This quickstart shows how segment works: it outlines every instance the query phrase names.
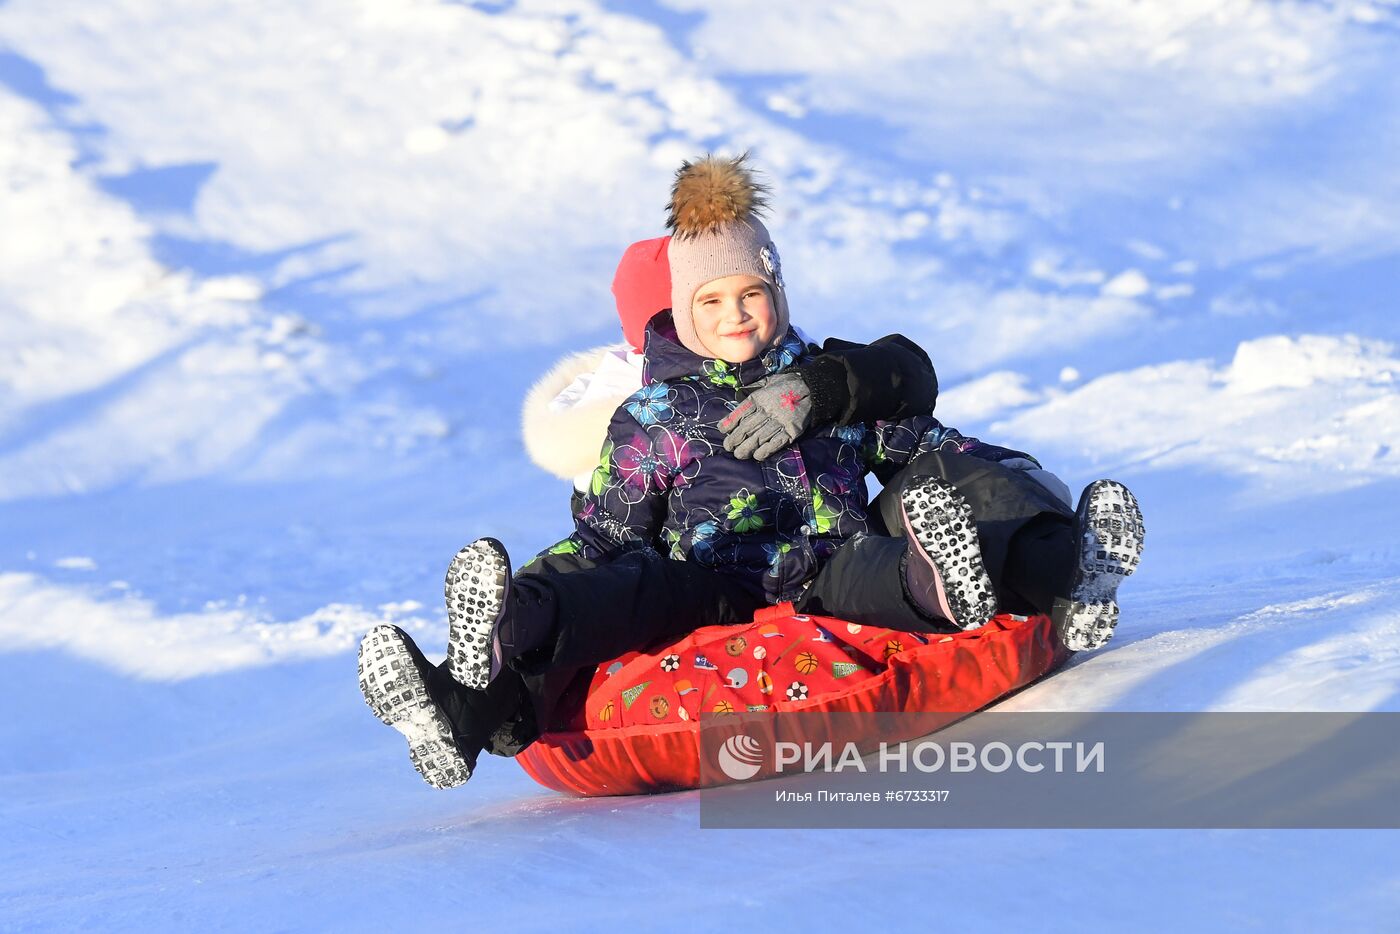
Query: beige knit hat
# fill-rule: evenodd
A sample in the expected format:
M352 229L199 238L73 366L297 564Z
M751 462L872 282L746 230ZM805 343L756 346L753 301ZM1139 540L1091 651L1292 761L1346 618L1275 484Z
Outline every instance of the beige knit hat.
M667 225L673 232L668 254L672 283L672 315L681 344L703 358L714 355L700 340L694 327L692 304L696 292L706 283L725 276L749 274L763 279L772 290L776 316L775 341L788 331L789 317L779 254L758 214L766 209L767 187L757 182L746 164L747 152L729 160L709 155L693 163L685 161L677 172L672 192Z

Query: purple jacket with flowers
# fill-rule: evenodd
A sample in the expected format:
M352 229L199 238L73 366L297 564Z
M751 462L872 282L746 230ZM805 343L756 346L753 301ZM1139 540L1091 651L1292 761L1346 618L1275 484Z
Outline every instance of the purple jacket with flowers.
M679 344L669 315L661 315L648 327L644 386L617 409L572 536L551 550L605 559L634 548L653 547L736 576L772 603L794 599L832 553L855 533L868 532L866 474L880 465L902 466L921 453L938 449L960 451L993 461L1029 456L968 438L928 416L864 425L834 425L813 429L788 448L764 461L740 460L725 451L719 423L745 397L741 387L808 359L810 351L792 331L761 357L738 365L699 357Z

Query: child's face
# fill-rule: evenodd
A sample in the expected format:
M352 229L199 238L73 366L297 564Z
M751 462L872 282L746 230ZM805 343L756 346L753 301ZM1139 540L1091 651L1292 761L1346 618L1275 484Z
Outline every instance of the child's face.
M777 316L771 294L764 280L754 275L734 275L707 282L698 289L692 303L692 317L697 335L706 348L718 359L737 364L756 358L770 346L775 337Z

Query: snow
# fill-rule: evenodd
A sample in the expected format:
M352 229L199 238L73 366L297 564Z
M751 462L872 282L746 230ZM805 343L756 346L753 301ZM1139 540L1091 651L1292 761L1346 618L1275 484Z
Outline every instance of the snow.
M64 569L92 571L97 569L97 565L90 557L84 556L70 556L57 559L54 563L55 567Z
M1016 439L1039 450L1062 452L1109 470L1141 465L1157 468L1188 466L1241 476L1277 497L1293 498L1302 490L1318 492L1400 476L1400 363L1391 344L1352 336L1303 335L1276 335L1240 343L1229 365L1217 366L1208 361L1178 361L1106 375L992 425L991 435Z
M937 408L943 420L953 425L985 422L991 417L1011 409L1041 401L1043 394L1030 389L1030 379L1023 374L1009 371L997 371L941 391L937 403Z
M1138 269L1128 269L1109 280L1101 288L1102 294L1127 298L1135 298L1147 293L1151 290L1151 283Z
M795 320L813 335L868 339L898 329L929 350L942 380L939 415L965 432L1029 450L1075 488L1105 474L1130 484L1144 505L1148 542L1113 644L999 705L1022 710L1400 710L1400 333L1394 288L1400 251L1400 29L1397 2L861 2L815 11L800 3L390 0L271 4L0 1L0 678L7 707L0 739L0 927L20 929L361 929L386 926L572 928L925 926L931 911L958 929L1387 929L1400 906L1393 832L702 833L694 794L578 802L537 788L513 763L489 759L464 790L438 794L416 779L398 737L365 711L354 676L358 636L381 622L402 626L442 653L442 569L461 544L490 533L523 558L566 530L568 486L527 464L516 426L522 394L560 355L618 339L608 286L623 246L658 233L669 175L683 157L751 148L770 181ZM852 898L850 866L894 880L876 899Z
M0 94L0 181L6 193L4 229L0 234L0 278L6 283L0 306L7 324L0 338L0 425L10 427L25 407L90 390L171 350L204 327L237 323L245 313L224 303L216 285L203 292L185 276L166 269L153 260L144 242L152 231L126 205L102 194L92 180L71 167L77 156L74 145L48 124L41 109L10 94Z
M210 605L194 613L161 614L148 600L129 594L120 599L103 599L91 589L56 585L32 574L0 573L0 642L8 651L59 650L135 677L174 681L245 668L345 653L357 646L363 633L375 625L388 622L434 643L446 640L446 626L403 614L422 608L415 601L383 604L376 613L357 606L330 604L297 619L282 621L269 619L241 598L232 606ZM88 558L86 564L59 564L88 571L95 567Z

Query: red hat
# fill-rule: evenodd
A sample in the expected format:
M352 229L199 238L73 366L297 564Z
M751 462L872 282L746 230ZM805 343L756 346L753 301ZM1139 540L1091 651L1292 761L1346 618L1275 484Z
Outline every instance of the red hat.
M638 353L643 350L646 324L657 314L671 305L671 278L668 254L669 236L636 242L628 247L620 261L611 286L625 338Z

